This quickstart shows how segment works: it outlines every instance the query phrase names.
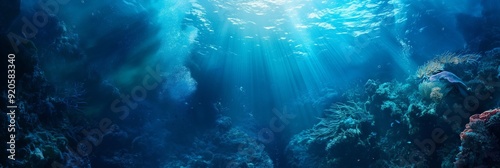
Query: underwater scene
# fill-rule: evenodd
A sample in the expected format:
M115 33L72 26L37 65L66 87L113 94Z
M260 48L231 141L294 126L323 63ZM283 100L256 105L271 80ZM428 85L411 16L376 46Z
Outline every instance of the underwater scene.
M108 0L0 0L0 110L1 168L441 168L500 168L500 0Z

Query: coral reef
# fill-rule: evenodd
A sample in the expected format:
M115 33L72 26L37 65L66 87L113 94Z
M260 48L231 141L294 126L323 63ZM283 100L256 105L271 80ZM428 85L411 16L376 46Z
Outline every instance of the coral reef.
M373 142L374 134L371 134L369 130L372 125L373 116L366 111L363 104L357 104L353 102L349 104L335 104L325 111L325 116L321 118L320 122L311 129L305 131L295 136L290 142L287 148L289 155L289 160L293 167L301 167L305 166L312 167L337 167L341 165L356 165L359 160L367 161L371 160L373 156L369 155L361 155L357 154L356 150L365 150L370 148L369 144ZM346 155L357 155L357 158L342 157Z
M462 14L457 15L456 26L437 25L426 26L415 32L413 26L419 26L418 19L425 20L439 10L431 9L415 14L410 13L417 5L392 2L349 4L349 10L355 6L372 8L361 17L385 16L381 22L373 22L369 19L358 23L370 26L375 31L360 31L352 20L360 18L349 16L344 24L326 26L331 28L326 33L315 28L331 21L339 12L331 12L327 2L287 4L300 6L284 11L298 17L289 20L288 16L254 22L232 14L232 9L263 18L263 13L248 9L265 6L273 13L281 12L282 6L271 10L272 5L283 6L281 2L249 3L239 6L228 1L155 1L150 4L127 1L116 3L89 1L66 4L66 8L60 7L64 0L34 2L17 0L0 0L2 12L0 16L0 34L1 56L16 51L16 152L16 161L0 159L0 167L177 167L196 168L215 167L238 168L305 167L402 167L406 168L447 167L500 167L500 47L500 37L498 1L482 0L477 16L465 16L478 24L464 23ZM442 49L462 47L480 52L443 53L419 67L405 82L390 79L406 72L407 65L424 54L416 43L429 31L440 33L450 32L448 27L459 27L464 32L456 43ZM317 120L301 120L300 124L285 119L293 113L265 110L286 103L292 103L292 108L311 113L296 115L305 118L321 113ZM348 90L334 89L340 79L351 82L359 78L365 83L361 88L357 82ZM272 130L273 142L264 142L254 129L264 125L263 130ZM0 115L0 125L8 125L13 116ZM364 73L375 69L377 79L368 79ZM356 32L354 41L341 25ZM8 96L0 93L0 102L7 102ZM346 50L364 52L346 56ZM0 135L10 135L8 129L0 129ZM306 94L302 99L295 103L295 95ZM57 10L60 14L48 14L46 10ZM275 131L277 122L281 122L282 129ZM360 47L349 43L367 42ZM298 12L314 10L304 16ZM414 32L420 38L408 38ZM154 69L148 66L153 63L158 63ZM384 43L372 45L371 40ZM221 19L220 24L210 19ZM432 41L443 42L431 36ZM67 17L64 12L74 12ZM397 6L409 6L408 10ZM316 5L324 9L316 10Z
M184 152L174 155L169 156L164 163L163 167L222 167L235 168L243 167L250 168L254 167L271 168L273 167L273 162L265 150L264 152L264 145L244 132L237 128L231 127L231 118L224 116L218 116L216 129L207 132L195 138L194 141L186 146L188 152Z
M72 164L68 161L75 161L82 162L81 166L90 163L86 158L76 157L69 149L70 144L75 143L69 132L73 132L76 126L88 123L83 118L83 114L79 105L84 101L83 97L84 93L77 87L68 87L67 89L76 91L71 92L56 91L56 87L48 82L45 76L44 71L37 66L38 60L37 54L30 53L31 60L25 66L27 67L24 75L18 78L19 81L16 88L19 93L26 93L18 95L17 100L18 109L17 118L19 132L16 137L19 154L15 162L0 163L9 167L26 167L49 166L56 162L68 166ZM6 97L2 96L1 100L7 102ZM5 124L4 121L9 121L3 118L0 124ZM74 158L70 160L64 159L69 157ZM36 85L31 84L36 82Z
M49 82L45 69L41 65L44 60L42 56L52 52L51 59L56 57L70 46L61 46L56 48L44 46L40 48L41 43L35 42L41 38L28 41L18 46L19 52L16 52L16 73L21 75L16 75L16 103L18 107L16 114L16 161L7 162L5 158L0 161L0 167L49 167L53 165L65 167L71 167L72 162L80 162L79 167L83 167L91 162L88 158L76 156L70 149L70 146L76 143L71 132L75 132L78 125L83 125L88 123L84 117L85 115L82 111L82 106L85 101L85 92L80 83L73 85L64 85L64 90L58 89L58 84ZM47 35L56 38L61 38L64 34L51 32L47 34L40 29L39 36ZM11 8L10 10L18 10L13 6L19 5L19 0L11 3L1 2L8 5L1 6ZM2 115L0 124L6 125L8 115ZM3 94L0 98L2 102L7 102L7 95ZM52 23L58 23L57 19L53 17L48 17ZM8 135L6 129L0 131L0 135ZM8 20L1 20L3 22L10 23ZM4 19L11 19L10 15ZM72 45L73 49L79 47ZM73 55L76 53L68 53L68 55ZM12 48L9 44L7 48ZM75 61L81 61L76 58Z
M434 167L438 166L451 167L456 164L465 166L480 165L473 161L479 159L470 156L482 157L471 152L491 151L498 150L497 134L487 130L494 128L498 131L498 123L480 121L488 114L478 115L480 111L497 106L497 102L500 98L498 86L497 69L500 64L498 59L500 55L493 50L482 55L472 54L459 55L448 53L436 57L417 71L417 79L411 76L404 82L393 81L387 82L382 82L375 80L368 80L363 89L367 98L344 98L350 103L336 103L325 111L319 122L311 129L306 130L294 136L287 147L289 163L292 167L342 167L346 165L362 167ZM468 125L462 136L462 149L459 155L459 162L454 163L460 140L459 135L465 121L472 113L471 121L481 120ZM499 164L491 159L483 164L489 166ZM347 92L357 93L361 90L348 90ZM483 144L488 144L487 148L480 148ZM500 117L497 116L491 117L496 119Z
M475 114L470 117L470 122L466 126L465 130L459 135L462 142L460 147L460 151L457 156L457 159L455 163L456 167L460 168L471 167L490 167L494 165L500 165L500 140L498 135L500 135L500 130L497 128L500 124L500 109L496 109L490 110L484 112L480 114Z

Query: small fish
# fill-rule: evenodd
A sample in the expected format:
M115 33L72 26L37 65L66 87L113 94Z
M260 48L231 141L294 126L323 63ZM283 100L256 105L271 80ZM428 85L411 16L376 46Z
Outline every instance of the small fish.
M420 33L424 31L428 26L427 26L420 28L419 31Z

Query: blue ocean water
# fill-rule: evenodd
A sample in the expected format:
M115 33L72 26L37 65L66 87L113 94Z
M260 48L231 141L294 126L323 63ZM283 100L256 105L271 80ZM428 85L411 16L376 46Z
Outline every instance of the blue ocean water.
M499 95L498 85L500 66L500 1L492 0L278 0L119 0L115 1L71 0L26 0L13 2L0 1L6 10L0 16L3 55L16 53L18 106L17 159L0 162L0 167L278 167L448 167L499 166L498 117L480 118L482 124L474 124L471 116L498 107ZM0 133L8 137L7 126L10 119L6 114L0 123L6 126ZM8 94L2 94L2 101L7 102Z

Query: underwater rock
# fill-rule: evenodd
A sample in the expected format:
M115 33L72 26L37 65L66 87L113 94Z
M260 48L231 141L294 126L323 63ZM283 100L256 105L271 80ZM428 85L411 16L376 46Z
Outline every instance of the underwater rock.
M272 160L264 149L264 145L260 143L241 130L234 128L223 130L210 131L201 136L197 137L189 148L185 149L183 152L176 155L169 156L165 162L164 167L243 167L250 168L254 167L265 168L272 168L273 164Z
M377 89L379 84L378 81L370 79L365 83L364 88L365 86L365 93L368 95L372 95L376 93Z

